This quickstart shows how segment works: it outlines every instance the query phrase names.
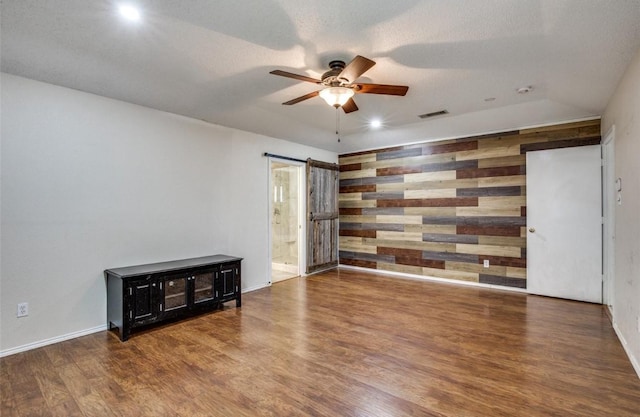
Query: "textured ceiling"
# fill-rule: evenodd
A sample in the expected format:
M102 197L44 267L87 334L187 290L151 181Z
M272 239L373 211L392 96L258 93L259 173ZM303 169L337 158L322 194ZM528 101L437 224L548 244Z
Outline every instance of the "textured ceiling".
M118 18L116 1L104 0L2 0L1 13L2 71L228 126L340 152L344 152L445 137L452 137L589 117L600 115L628 63L640 47L640 0L495 0L491 1L345 0L304 1L294 0L212 1L130 0L142 9L142 21L135 25ZM378 62L359 81L410 86L407 96L356 95L359 111L340 115L341 144L335 140L336 111L317 97L291 107L280 103L318 89L316 85L268 74L272 69L281 69L318 78L332 59L350 60L359 54ZM447 108L450 114L423 121L417 115ZM367 122L375 117L382 120L383 128L370 129ZM516 94L516 88L533 85L533 91L525 95Z

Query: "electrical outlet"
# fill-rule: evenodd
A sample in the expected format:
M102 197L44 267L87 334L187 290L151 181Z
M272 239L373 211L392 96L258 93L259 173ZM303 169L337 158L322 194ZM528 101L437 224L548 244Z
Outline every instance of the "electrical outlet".
M490 264L489 260L487 259L486 258L483 262L484 269L485 268L489 268Z
M28 316L28 303L26 302L22 302L24 303L18 303L17 308L17 317L23 317Z

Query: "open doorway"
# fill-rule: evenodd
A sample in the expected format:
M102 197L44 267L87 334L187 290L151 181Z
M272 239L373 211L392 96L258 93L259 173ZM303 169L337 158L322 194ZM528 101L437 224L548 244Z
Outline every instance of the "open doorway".
M302 197L301 184L302 169L304 165L271 160L270 165L270 200L271 254L271 279L272 283L300 276L301 244L301 201Z

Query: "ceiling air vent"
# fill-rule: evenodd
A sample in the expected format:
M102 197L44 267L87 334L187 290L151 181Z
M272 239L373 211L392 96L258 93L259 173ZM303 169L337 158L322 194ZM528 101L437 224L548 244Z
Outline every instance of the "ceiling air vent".
M429 118L437 116L444 115L449 113L448 110L439 110L441 111L437 111L420 115L418 117L422 118L423 119Z

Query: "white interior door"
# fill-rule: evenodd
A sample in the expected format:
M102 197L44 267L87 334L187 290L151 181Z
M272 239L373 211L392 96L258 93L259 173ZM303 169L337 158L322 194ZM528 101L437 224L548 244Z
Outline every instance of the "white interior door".
M602 303L602 229L601 200L601 149L599 145L527 152L527 288L529 293L597 303Z
M616 186L615 171L615 151L614 138L615 134L613 127L607 135L603 143L603 218L604 216L603 238L603 303L609 306L610 311L613 311L614 298L613 285L615 277L615 209L616 199L618 191Z

